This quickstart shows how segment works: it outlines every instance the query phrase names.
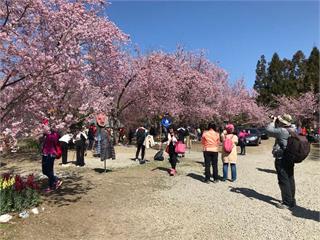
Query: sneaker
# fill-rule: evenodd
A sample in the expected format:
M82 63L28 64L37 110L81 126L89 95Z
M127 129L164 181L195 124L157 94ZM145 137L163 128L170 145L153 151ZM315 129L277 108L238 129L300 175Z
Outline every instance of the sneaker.
M45 194L46 193L49 193L53 191L49 186L48 188L44 189Z
M216 179L212 182L214 183L218 183L219 181L220 180Z
M169 176L174 176L175 174L175 170L173 169L171 169L169 174L171 175Z
M137 162L139 162L139 159L137 158L134 160Z
M61 180L57 180L55 184L55 189L57 189L61 186L63 182Z

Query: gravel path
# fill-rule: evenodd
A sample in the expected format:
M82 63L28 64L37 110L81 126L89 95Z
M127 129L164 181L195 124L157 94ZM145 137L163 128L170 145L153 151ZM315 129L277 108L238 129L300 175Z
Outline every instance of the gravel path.
M96 169L104 167L98 159L87 158L87 168L63 167L58 166L57 170L62 173L76 174L75 178L66 179L62 189L54 195L47 197L44 204L46 211L38 216L33 216L26 220L17 220L13 228L6 235L8 239L169 239L294 239L319 239L320 233L319 215L320 169L319 152L313 153L311 157L295 167L295 174L297 191L296 196L298 207L293 211L277 209L274 205L281 198L274 169L274 161L270 155L272 143L270 139L258 147L247 147L248 156L239 156L238 168L238 180L234 183L229 181L225 182L206 184L202 183L203 173L203 160L201 152L194 151L186 155L177 168L179 174L175 177L169 177L166 170L169 166L168 162L151 162L142 166L128 159L136 152L134 148L117 147L117 161L108 161L108 168L113 170L107 174L101 173ZM151 159L156 150L148 150L146 159ZM221 174L221 162L219 161L219 174Z

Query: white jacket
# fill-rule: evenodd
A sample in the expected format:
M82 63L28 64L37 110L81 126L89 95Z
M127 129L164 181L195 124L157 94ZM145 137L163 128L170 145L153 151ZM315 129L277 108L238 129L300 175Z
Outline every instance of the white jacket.
M152 135L147 135L145 138L143 145L147 148L149 148L155 145L155 143Z
M59 141L67 143L69 143L73 136L72 134L66 134L62 136L59 140Z

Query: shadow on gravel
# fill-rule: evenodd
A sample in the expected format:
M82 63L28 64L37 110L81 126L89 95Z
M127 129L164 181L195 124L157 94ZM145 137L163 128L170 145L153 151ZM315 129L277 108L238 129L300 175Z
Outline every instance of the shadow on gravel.
M67 178L63 178L63 183L59 189L52 192L48 194L45 194L45 200L43 201L57 205L58 207L71 205L70 204L78 202L82 197L82 195L87 194L89 190L93 189L93 185L90 181L86 180L83 180L83 176L71 176Z
M0 167L6 166L8 164L6 163L0 163Z
M106 172L105 171L105 169L103 168L94 168L93 170L98 173L105 173L111 172L113 171L110 169L106 169Z
M189 173L188 175L187 173L187 176L199 181L203 182L205 178L203 177L205 176L193 173Z
M246 188L240 188L230 187L230 191L233 192L242 194L247 197L251 199L255 198L256 199L266 202L272 205L276 206L277 203L274 202L280 202L280 201L272 197L259 193L252 189ZM318 211L311 210L300 206L297 206L291 210L293 216L301 218L308 219L320 222L320 212Z
M158 170L163 171L168 173L170 170L169 168L161 167L157 167L151 170L152 171Z
M257 168L255 168L259 171L262 171L263 172L276 174L276 170L269 169Z
M291 210L293 216L301 218L313 220L319 222L320 222L320 212L308 209L305 208L300 206L297 206Z
M230 191L233 192L242 194L247 197L251 199L257 199L268 203L272 205L276 206L277 202L279 202L278 200L272 197L259 193L252 189L246 188L241 188L231 187L230 185Z

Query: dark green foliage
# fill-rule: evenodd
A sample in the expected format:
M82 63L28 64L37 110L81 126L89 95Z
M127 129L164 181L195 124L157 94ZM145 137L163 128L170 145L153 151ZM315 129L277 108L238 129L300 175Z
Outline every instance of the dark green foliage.
M304 87L304 91L312 90L316 93L319 93L319 49L315 47L312 50L310 55L307 61L307 67L306 65L307 70Z
M21 191L16 191L12 188L8 188L0 191L0 215L6 213L8 213L14 211L20 211L33 207L38 206L40 202L40 196L39 192L33 189L29 188L24 189Z
M271 107L276 107L277 103L275 100L275 96L291 96L296 97L303 93L313 90L315 93L319 93L319 50L315 47L314 47L307 61L303 52L299 50L293 55L292 60L286 59L281 60L276 52L266 67L266 61L263 54L258 62L256 69L256 79L254 84L254 88L258 93L257 102L260 104Z

